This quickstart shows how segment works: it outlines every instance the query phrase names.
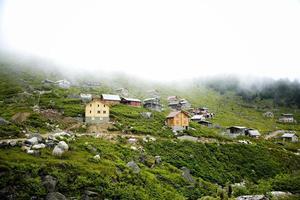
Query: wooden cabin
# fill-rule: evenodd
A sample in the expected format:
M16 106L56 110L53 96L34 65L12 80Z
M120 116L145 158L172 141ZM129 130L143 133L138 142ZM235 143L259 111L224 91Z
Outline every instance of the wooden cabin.
M155 98L150 98L144 99L143 103L143 107L151 110L158 111L158 112L162 111L162 105L160 104L160 100L161 99L157 98L153 97Z
M102 94L101 96L101 100L102 100L104 104L111 105L115 105L120 103L121 101L121 99L119 95L106 94Z
M298 142L298 136L296 134L292 133L286 133L284 134L283 134L281 138L285 141L296 142Z
M281 115L279 119L279 122L286 123L291 123L295 122L294 119L293 114L287 113L286 115L285 113Z
M85 122L89 124L97 124L109 122L109 106L105 104L99 99L93 99L92 101L87 104L86 103L85 112Z
M176 111L169 113L169 114L166 119L166 124L171 128L176 131L181 130L187 130L189 126L189 116L187 112L181 111Z
M229 136L234 137L236 137L240 135L245 135L245 133L247 129L246 127L238 126L231 126L233 127L229 127L228 126L227 131L229 135Z
M122 104L124 104L136 107L141 107L141 100L132 98L122 98L121 101Z

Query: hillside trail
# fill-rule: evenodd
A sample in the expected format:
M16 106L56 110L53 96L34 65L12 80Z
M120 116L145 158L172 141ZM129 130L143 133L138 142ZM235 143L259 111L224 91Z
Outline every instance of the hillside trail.
M266 141L267 140L275 137L280 134L284 132L283 130L277 130L273 132L272 132L269 134L265 136Z
M76 134L79 136L91 136L96 138L100 138L110 140L114 140L118 137L125 138L134 138L139 139L150 138L154 138L154 140L158 140L157 139L166 141L167 140L178 140L175 138L170 138L145 134L140 134L124 133L120 131L109 131L105 130L105 131L91 133L91 132ZM230 142L218 141L217 139L201 137L198 137L198 143L218 143L223 144L234 143L236 142ZM13 142L11 141L20 142L18 141L22 142L26 140L28 138L14 138L10 139L1 139L0 142ZM54 132L52 133L48 132L50 133L42 134L41 135L44 139L48 138L48 136L55 134ZM102 129L98 129L96 130L100 130Z

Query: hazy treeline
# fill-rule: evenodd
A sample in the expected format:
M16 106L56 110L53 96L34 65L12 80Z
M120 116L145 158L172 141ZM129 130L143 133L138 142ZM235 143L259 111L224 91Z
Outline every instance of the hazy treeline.
M224 78L212 79L205 82L206 86L219 92L223 94L230 91L235 93L243 98L245 101L250 102L254 101L256 99L269 100L273 101L274 105L279 106L296 107L300 108L300 83L297 81L292 81L288 79L271 80L269 79L260 79L254 80L250 83L246 80L235 77L228 77Z

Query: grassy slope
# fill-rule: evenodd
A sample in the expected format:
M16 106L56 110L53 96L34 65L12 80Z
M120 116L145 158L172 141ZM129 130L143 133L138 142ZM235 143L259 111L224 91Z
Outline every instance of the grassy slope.
M32 195L44 196L46 192L41 184L41 177L45 174L49 174L58 178L58 190L69 196L81 196L87 188L99 192L104 197L112 199L182 199L187 198L194 199L205 195L217 196L217 183L225 186L227 182L238 182L244 180L248 180L256 182L261 179L274 178L279 172L292 173L300 164L300 158L290 153L260 147L234 144L218 145L211 144L207 145L188 142L173 142L169 140L159 140L153 143L139 143L145 148L145 152L141 153L130 149L128 145L121 140L113 145L108 141L83 137L70 144L70 151L61 159L52 157L50 149L43 149L41 157L34 157L24 153L18 148L0 150L1 169L5 172L0 178L0 188L13 184L19 188L16 194L21 198L28 198ZM182 178L180 168L185 166L189 168L196 181L196 185L189 183ZM132 160L136 161L141 169L141 174L134 174L126 167L126 163ZM160 155L163 161L161 165L152 168L155 155ZM99 162L92 161L92 157L96 154L100 154L101 158ZM283 188L286 183L281 183ZM278 187L277 184L271 187ZM97 150L92 150L92 146Z
M111 108L111 118L116 122L116 128L138 134L148 134L165 138L153 144L144 144L146 161L140 162L140 153L131 150L121 141L115 144L97 139L81 138L75 143L71 144L71 151L62 159L57 159L51 156L50 150L44 150L41 157L33 157L22 152L19 148L5 149L0 150L1 169L6 170L5 176L0 177L1 188L5 186L14 184L20 186L20 198L25 199L34 194L41 196L45 195L46 190L40 185L43 174L51 174L59 179L58 190L69 196L80 196L86 187L90 187L108 198L147 199L181 199L188 198L193 199L207 195L216 196L220 195L215 184L220 184L225 186L227 182L231 183L238 182L245 179L256 185L264 181L271 186L260 192L265 192L271 189L284 190L297 192L300 175L296 175L292 186L288 185L289 176L297 170L300 164L299 157L284 150L282 146L262 140L251 140L255 144L248 146L228 143L224 145L214 144L198 144L186 142L175 142L166 138L172 138L172 132L164 126L164 118L168 112L153 112L152 119L145 119L139 114L147 110L140 108L135 108L119 105ZM103 83L101 87L95 88L89 88L73 87L67 91L54 87L47 88L40 83L47 75L33 73L29 71L15 73L10 69L0 70L2 80L0 86L1 97L0 104L1 117L10 120L11 116L18 112L29 112L33 114L24 124L14 124L0 127L1 134L17 135L19 131L25 127L33 130L48 131L45 122L50 122L40 114L34 114L31 108L37 101L37 95L32 93L33 89L46 90L52 89L52 93L41 97L40 104L42 108L53 108L64 112L65 116L75 117L84 112L84 106L77 99L67 99L68 94L78 94L82 92L89 92L95 94L113 91L108 82ZM230 94L221 95L211 90L195 85L185 88L178 88L170 86L152 85L145 85L146 89L156 88L161 92L162 102L166 105L166 97L170 95L177 95L188 100L195 106L204 106L209 107L211 111L216 113L216 117L211 121L224 127L235 125L241 125L259 129L263 133L278 129L284 129L299 130L300 125L285 125L276 123L276 119L266 119L261 115L265 110L251 108L234 95ZM205 128L194 123L190 124L197 130L186 132L192 135L216 138L220 140L229 140L218 135L221 130ZM148 97L146 90L125 80L115 80L117 84L128 88L133 96L140 98ZM190 168L192 174L197 181L196 186L192 186L181 178L181 170L183 166ZM86 150L85 142L88 142L97 148L102 158L100 163L94 163L89 159L95 154ZM139 175L132 174L125 165L129 160L135 160L143 170ZM163 165L151 169L150 166L156 154L162 156ZM298 110L281 109L273 110L277 118L281 112L294 112L299 122ZM300 148L298 144L286 143L284 147L294 151ZM29 91L34 95L24 98L18 97L19 92ZM258 189L250 186L247 193L257 193ZM115 169L119 169L123 172L119 175ZM281 173L288 174L278 178Z

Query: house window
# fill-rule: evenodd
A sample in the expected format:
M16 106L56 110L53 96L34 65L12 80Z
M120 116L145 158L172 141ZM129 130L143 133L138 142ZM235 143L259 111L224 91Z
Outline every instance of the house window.
M90 107L92 107L92 104L90 104Z
M106 111L103 111L103 114L106 114Z
M106 106L104 105L103 105L104 107Z
M90 115L92 113L91 109L90 111Z
M99 114L102 112L100 110L96 112Z
M100 106L98 103L98 108Z

